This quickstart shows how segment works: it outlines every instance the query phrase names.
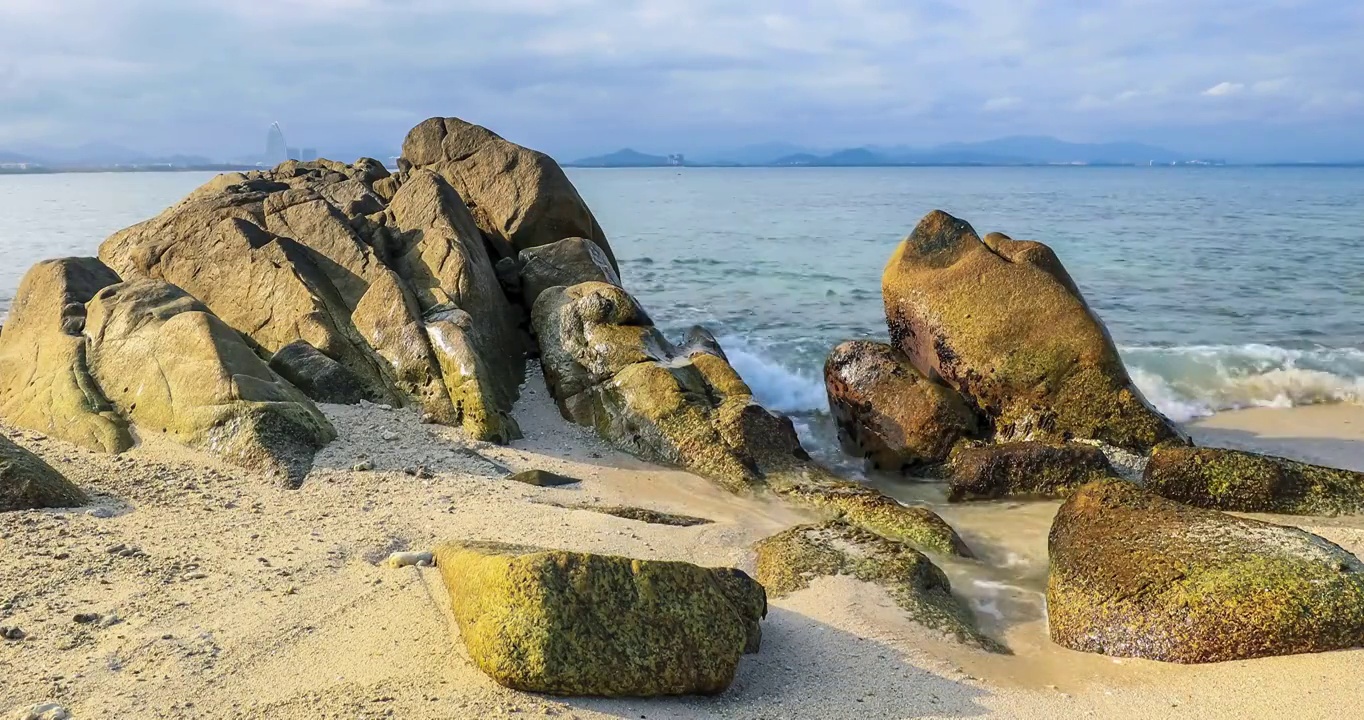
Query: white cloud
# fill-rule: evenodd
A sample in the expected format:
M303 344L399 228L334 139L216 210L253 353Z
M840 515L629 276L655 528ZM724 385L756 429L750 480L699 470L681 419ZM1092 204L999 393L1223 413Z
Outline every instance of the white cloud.
M1222 82L1203 91L1202 95L1213 97L1220 97L1233 95L1239 93L1245 89L1245 85L1241 83L1226 82Z

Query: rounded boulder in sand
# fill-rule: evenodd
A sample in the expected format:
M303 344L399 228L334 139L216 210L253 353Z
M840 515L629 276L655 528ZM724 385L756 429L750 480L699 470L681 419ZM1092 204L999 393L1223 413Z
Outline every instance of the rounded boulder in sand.
M1192 507L1159 497L1126 482L1111 480L1090 484L1071 496L1058 513L1049 534L1050 570L1047 594L1048 624L1053 641L1072 650L1181 663L1201 663L1344 649L1364 645L1364 563L1335 544L1305 531Z

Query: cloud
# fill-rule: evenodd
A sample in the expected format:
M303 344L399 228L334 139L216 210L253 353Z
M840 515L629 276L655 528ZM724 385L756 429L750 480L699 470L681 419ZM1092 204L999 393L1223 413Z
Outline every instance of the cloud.
M1214 97L1220 97L1234 95L1239 93L1245 89L1245 85L1241 83L1222 82L1203 91L1202 95Z
M332 152L395 149L409 125L432 114L457 114L489 125L507 136L563 155L586 154L629 145L656 152L688 151L774 139L822 146L935 142L1023 133L1090 139L1140 138L1180 126L1213 127L1233 122L1347 125L1364 119L1358 105L1312 101L1364 91L1355 68L1364 67L1364 3L1306 0L1289 3L1236 0L1129 0L1072 6L1041 0L808 0L749 0L289 0L225 3L214 0L5 0L0 3L0 148L32 143L118 142L151 150L221 154L257 149L271 120L283 123L291 138ZM1237 102L1190 103L1191 98L1234 96Z

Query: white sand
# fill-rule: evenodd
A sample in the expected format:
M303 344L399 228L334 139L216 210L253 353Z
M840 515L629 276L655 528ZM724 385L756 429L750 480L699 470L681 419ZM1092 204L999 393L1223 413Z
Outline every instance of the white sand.
M734 686L722 697L616 701L538 697L504 690L473 668L456 636L436 569L381 565L394 551L422 551L444 538L492 539L752 569L750 543L805 518L786 506L731 496L688 474L652 466L606 448L585 431L562 422L535 378L516 413L528 437L509 448L470 444L454 430L420 424L411 411L327 407L343 437L323 452L305 485L296 492L153 439L121 458L102 456L23 432L4 430L94 493L112 517L95 517L89 509L0 514L0 625L19 626L30 638L0 642L0 719L34 703L58 702L78 718L597 718L1226 717L1347 717L1364 696L1364 650L1186 668L1061 651L1046 640L1036 582L1045 575L1045 533L1056 504L992 504L944 510L994 568L944 563L959 591L978 607L987 628L1006 637L1016 656L989 656L948 646L905 621L883 591L843 578L820 580L809 590L772 603L761 654L745 658ZM1337 407L1227 414L1201 425L1200 436L1364 468L1364 409ZM541 502L633 505L710 518L717 523L695 527L656 526ZM513 470L541 468L585 479L580 486L549 490L502 481L502 471L469 451ZM1364 551L1364 525L1350 518L1305 524L1357 553ZM116 625L74 623L77 612L119 617ZM349 470L364 458L375 464L373 473ZM425 466L431 479L403 473Z

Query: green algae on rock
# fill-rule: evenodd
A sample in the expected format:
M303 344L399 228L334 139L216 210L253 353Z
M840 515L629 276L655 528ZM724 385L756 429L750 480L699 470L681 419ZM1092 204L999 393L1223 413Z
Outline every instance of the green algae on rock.
M1023 243L999 235L984 243L967 223L939 210L928 214L894 252L881 279L885 309L891 340L925 376L941 379L966 397L987 422L993 440L1094 440L1135 452L1146 452L1160 443L1184 440L1176 426L1146 403L1132 382L1102 322L1091 311L1050 249L1039 243Z
M87 303L102 289L120 282L119 276L95 258L64 258L37 263L26 273L18 289L4 332L0 334L0 418L15 426L39 432L95 451L119 453L133 446L133 439L126 422L113 408L90 374L84 333Z
M754 402L751 390L706 338L693 332L692 342L676 347L661 334L635 299L623 289L610 283L587 282L569 287L551 287L540 294L531 313L547 384L565 419L593 428L603 439L647 459L689 469L737 492L759 484L768 473L808 460L789 419L771 413Z
M960 446L953 453L945 469L949 485L948 499L953 502L978 499L990 499L1012 496L1047 498L1061 497L1090 482L1116 476L1116 472L1102 451L1096 446L1079 443L1018 442L976 446Z
M1147 487L1159 495L1197 507L1231 511L1318 515L1356 514L1364 511L1364 473L1321 466L1239 450L1172 446L1156 448L1145 468L1144 479Z
M650 509L630 506L606 506L587 504L577 504L560 506L570 509L589 511L644 523L680 527L692 527L714 523L708 519L685 515L669 513Z
M891 471L902 471L945 460L957 442L978 432L976 417L961 395L947 386L930 380L917 370L899 350L890 345L867 341L849 341L836 346L826 360L824 375L831 412L836 423L840 442L846 452L865 458L874 468Z
M0 512L31 509L77 507L89 503L86 495L51 466L25 448L0 435Z
M437 548L435 555L464 644L475 664L501 685L517 690L561 695L646 696L720 693L731 684L743 653L756 652L760 637L759 621L767 614L764 587L740 571L727 568L705 568L682 562L658 561L488 543L452 543Z
M796 503L817 510L849 524L887 539L903 542L922 551L964 557L974 557L971 550L949 524L927 507L906 505L862 483L840 480L817 468L808 468L800 472L787 472L769 479L768 485L773 492Z
M1050 635L1056 643L1078 651L1182 663L1200 663L1343 649L1364 645L1364 563L1332 542L1298 529L1275 525L1184 505L1158 496L1118 479L1085 485L1061 506L1048 537L1051 565L1047 594Z
M816 577L843 575L883 586L902 609L916 622L965 643L992 650L1002 650L997 642L981 634L970 611L952 594L949 579L929 558L908 544L891 540L835 519L824 523L797 526L756 543L758 581L776 597L806 588Z

